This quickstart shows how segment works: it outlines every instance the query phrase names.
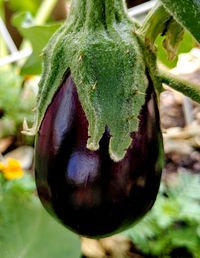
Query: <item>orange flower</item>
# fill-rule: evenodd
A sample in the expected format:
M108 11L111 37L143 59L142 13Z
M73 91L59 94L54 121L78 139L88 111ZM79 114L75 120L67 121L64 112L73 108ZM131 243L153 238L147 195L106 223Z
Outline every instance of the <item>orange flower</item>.
M4 172L4 176L7 180L11 180L16 178L20 178L22 177L24 173L22 169L21 170L21 166L20 162L14 159L10 158L10 160L9 158L6 165L4 165L1 161L0 166L0 170Z

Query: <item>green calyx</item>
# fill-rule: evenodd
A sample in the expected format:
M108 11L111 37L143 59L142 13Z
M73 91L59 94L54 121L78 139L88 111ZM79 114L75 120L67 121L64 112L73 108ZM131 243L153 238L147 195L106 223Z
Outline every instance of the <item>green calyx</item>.
M91 150L97 150L106 126L108 126L111 136L109 147L109 151L111 158L115 161L122 160L126 153L126 150L131 143L130 133L138 130L138 116L145 99L145 95L147 84L147 79L145 73L145 63L141 44L137 36L133 30L133 23L127 15L123 0L73 0L70 15L65 23L52 37L43 52L43 71L39 87L35 121L33 128L29 129L25 125L27 134L36 134L39 129L45 113L59 87L61 86L65 77L65 73L70 70L71 75L77 87L79 98L89 123L87 148Z

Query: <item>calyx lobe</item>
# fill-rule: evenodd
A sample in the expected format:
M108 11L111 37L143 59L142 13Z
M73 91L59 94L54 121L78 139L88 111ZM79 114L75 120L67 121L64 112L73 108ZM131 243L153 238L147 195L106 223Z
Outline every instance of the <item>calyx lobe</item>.
M133 23L127 15L122 0L73 0L70 15L65 23L53 36L44 50L44 55L43 72L39 86L40 88L38 97L35 124L28 132L33 134L37 133L43 119L45 113L55 94L61 85L66 71L70 71L77 88L79 98L89 124L87 147L92 150L97 150L99 147L99 142L107 126L112 136L109 145L109 151L111 158L115 161L122 160L131 142L130 133L138 130L138 115L145 100L146 84L145 66L143 56L139 41L133 30Z

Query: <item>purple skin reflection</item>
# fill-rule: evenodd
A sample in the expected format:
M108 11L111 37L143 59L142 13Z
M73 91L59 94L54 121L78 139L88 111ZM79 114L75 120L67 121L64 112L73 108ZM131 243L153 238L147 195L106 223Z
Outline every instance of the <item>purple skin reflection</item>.
M67 227L79 234L93 238L104 237L121 231L136 222L149 211L155 200L159 187L162 169L163 149L158 107L157 106L155 94L151 85L148 88L145 103L141 110L139 118L140 122L138 132L131 135L133 140L123 160L119 162L115 162L109 158L108 147L110 136L107 127L100 143L100 149L97 151L91 151L86 148L88 136L88 123L78 98L76 88L71 77L69 76L54 98L46 113L36 139L35 171L37 188L40 199L46 209L55 217Z

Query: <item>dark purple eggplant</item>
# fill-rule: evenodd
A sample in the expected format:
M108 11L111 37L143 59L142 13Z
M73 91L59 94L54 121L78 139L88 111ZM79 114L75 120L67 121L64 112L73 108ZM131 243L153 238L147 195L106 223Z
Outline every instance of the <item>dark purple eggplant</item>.
M163 148L158 107L155 93L151 81L146 92L146 99L139 116L139 128L137 132L132 133L132 142L126 153L125 157L119 162L115 162L109 157L108 149L110 137L109 128L105 127L105 132L100 142L100 149L96 151L87 150L86 146L88 137L88 123L78 97L77 90L72 78L69 76L56 94L52 102L47 110L36 138L35 167L36 182L39 196L45 208L65 226L78 234L93 238L105 237L121 231L135 223L149 211L154 203L159 189L163 159Z

